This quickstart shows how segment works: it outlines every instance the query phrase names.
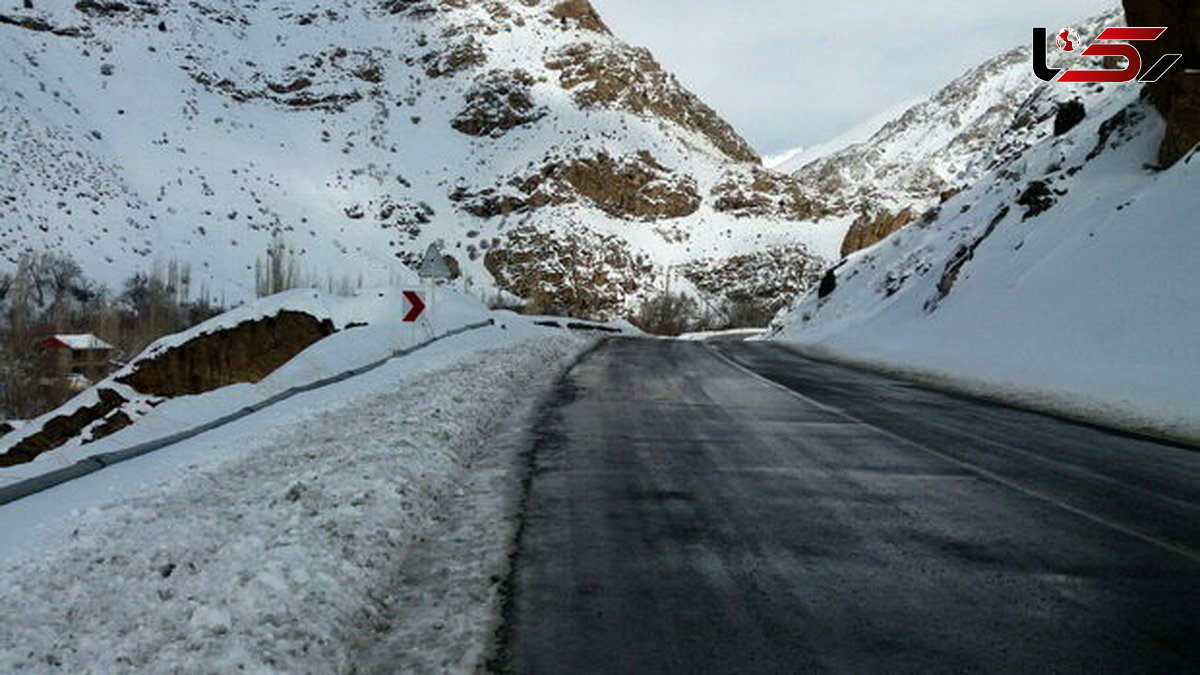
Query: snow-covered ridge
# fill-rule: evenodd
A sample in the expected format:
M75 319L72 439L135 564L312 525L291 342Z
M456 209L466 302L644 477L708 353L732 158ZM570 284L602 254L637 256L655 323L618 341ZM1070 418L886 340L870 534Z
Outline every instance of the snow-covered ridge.
M925 99L887 111L840 139L835 139L832 149L816 148L793 159L779 170L791 171L805 185L831 197L829 202L849 211L896 212L911 206L918 214L938 203L943 193L970 185L995 166L996 148L1013 123L1018 111L1046 85L1030 74L1028 46L1020 46L971 69ZM1081 41L1090 40L1106 26L1124 25L1123 11L1115 9L1081 22L1073 29ZM1055 48L1056 58L1079 66L1079 56L1067 57Z

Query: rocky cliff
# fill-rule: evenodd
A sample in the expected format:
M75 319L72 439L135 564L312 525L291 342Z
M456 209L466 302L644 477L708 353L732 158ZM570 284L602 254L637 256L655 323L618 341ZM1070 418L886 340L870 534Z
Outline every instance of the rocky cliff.
M1163 54L1183 54L1181 61L1158 82L1148 85L1155 105L1167 122L1167 128L1158 157L1161 166L1171 166L1200 143L1200 4L1189 0L1124 0L1124 7L1130 26L1166 26L1169 30L1158 40L1151 43L1139 43L1138 47L1143 56L1143 69L1150 69Z

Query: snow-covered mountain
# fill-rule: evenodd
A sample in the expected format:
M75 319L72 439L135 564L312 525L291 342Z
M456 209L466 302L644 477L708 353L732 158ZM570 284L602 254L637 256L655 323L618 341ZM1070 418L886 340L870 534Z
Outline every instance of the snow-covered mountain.
M960 103L970 113L954 117L950 108L917 107L928 115L944 114L961 124L936 137L921 116L906 114L877 134L869 161L854 163L849 155L835 156L804 169L803 182L823 178L857 208L878 199L887 207L933 208L881 241L851 255L774 325L774 336L829 356L933 379L978 393L1005 397L1068 414L1194 440L1199 438L1200 304L1195 262L1200 240L1196 214L1200 212L1200 164L1194 120L1165 118L1162 111L1184 104L1161 94L1147 97L1141 84L1042 84L1011 54L974 71L931 100L958 89L984 96L982 104ZM1192 149L1167 169L1161 163L1161 152L1181 143ZM1196 35L1200 26L1172 16L1164 24L1184 35ZM976 75L1005 86L976 88ZM1189 92L1187 80L1179 80L1170 92ZM1181 68L1173 77L1190 78ZM905 156L916 166L904 169Z
M441 239L472 291L483 297L502 289L554 309L602 317L620 314L671 278L684 291L732 266L746 275L729 283L752 295L759 261L817 268L835 254L845 223L812 223L822 209L794 179L762 169L755 153L733 129L659 66L650 53L615 38L585 0L283 0L267 3L250 0L3 0L0 12L0 266L12 268L24 253L53 248L75 255L88 274L113 285L137 271L173 258L191 265L191 283L234 301L254 294L254 267L279 236L304 276L322 285L384 283L410 277L406 269L430 243Z
M922 101L889 110L828 146L805 153L776 168L794 174L806 188L825 196L833 213L854 213L855 219L841 250L844 255L869 245L924 213L955 192L977 180L1009 155L1001 145L1009 128L1021 122L1019 113L1049 86L1030 75L1029 47L1023 45L978 65ZM1123 14L1115 9L1071 27L1082 43L1092 39L1106 26L1123 25ZM1078 62L1078 51L1073 58L1060 58L1063 63Z

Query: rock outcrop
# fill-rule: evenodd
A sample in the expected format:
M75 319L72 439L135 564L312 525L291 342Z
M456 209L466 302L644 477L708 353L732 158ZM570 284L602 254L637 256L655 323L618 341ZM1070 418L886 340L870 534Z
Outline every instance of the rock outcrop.
M632 220L657 220L683 217L695 213L701 202L695 181L689 177L676 175L656 160L649 152L641 151L629 157L614 158L604 153L589 157L564 158L548 161L538 173L511 178L505 185L476 192L457 190L451 197L468 213L485 218L526 212L543 207L584 201L614 217Z
M915 220L916 216L912 208L908 207L895 214L886 210L877 213L865 212L852 223L842 244L841 253L843 257L855 252L872 246Z
M829 209L815 197L813 192L794 177L757 167L752 166L732 168L715 187L713 193L714 200L713 207L716 211L730 213L740 218L755 217L777 217L793 220L814 220L830 213Z
M532 124L549 114L548 109L534 103L530 89L535 80L528 72L518 71L492 71L481 77L465 95L467 107L452 120L451 125L457 130L470 136L498 138L515 128Z
M559 72L562 87L572 92L575 102L585 108L618 108L635 114L661 117L704 137L730 159L739 162L759 163L760 158L741 136L696 96L678 84L674 77L665 72L648 50L618 44L603 46L592 43L579 43L560 50L545 64L549 69Z
M605 23L587 0L564 0L553 7L550 12L551 16L560 20L566 25L573 25L581 29L608 35L610 31Z
M503 243L486 254L484 263L502 289L529 300L527 310L535 313L608 318L620 316L628 298L639 294L654 267L619 238L583 230L565 235L550 235L525 226L509 232Z
M711 295L723 299L732 305L752 305L769 316L790 305L798 296L818 282L825 268L824 261L814 256L804 246L777 246L761 251L724 258L700 260L681 267L681 274L698 288Z
M1123 0L1129 26L1165 26L1169 28L1161 38L1153 42L1139 42L1137 46L1143 58L1143 71L1150 68L1166 53L1182 54L1183 58L1159 81L1148 85L1154 103L1167 121L1167 131L1160 147L1159 162L1164 167L1172 165L1200 143L1200 64L1200 4L1191 0Z

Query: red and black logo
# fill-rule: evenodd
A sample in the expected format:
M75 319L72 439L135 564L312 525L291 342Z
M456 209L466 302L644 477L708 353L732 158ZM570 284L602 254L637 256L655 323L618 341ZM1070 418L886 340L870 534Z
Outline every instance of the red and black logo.
M1127 61L1123 69L1105 69L1097 70L1048 68L1047 43L1047 28L1037 26L1033 31L1033 71L1037 77L1047 82L1057 82L1104 83L1121 83L1136 80L1140 82L1156 82L1182 58L1182 54L1165 54L1151 67L1139 76L1142 71L1142 56L1135 46L1127 42L1156 40L1166 31L1167 27L1108 27L1098 35L1094 42L1081 52L1085 56L1122 57ZM1073 52L1077 48L1070 29L1065 29L1056 36L1057 47L1064 52Z

